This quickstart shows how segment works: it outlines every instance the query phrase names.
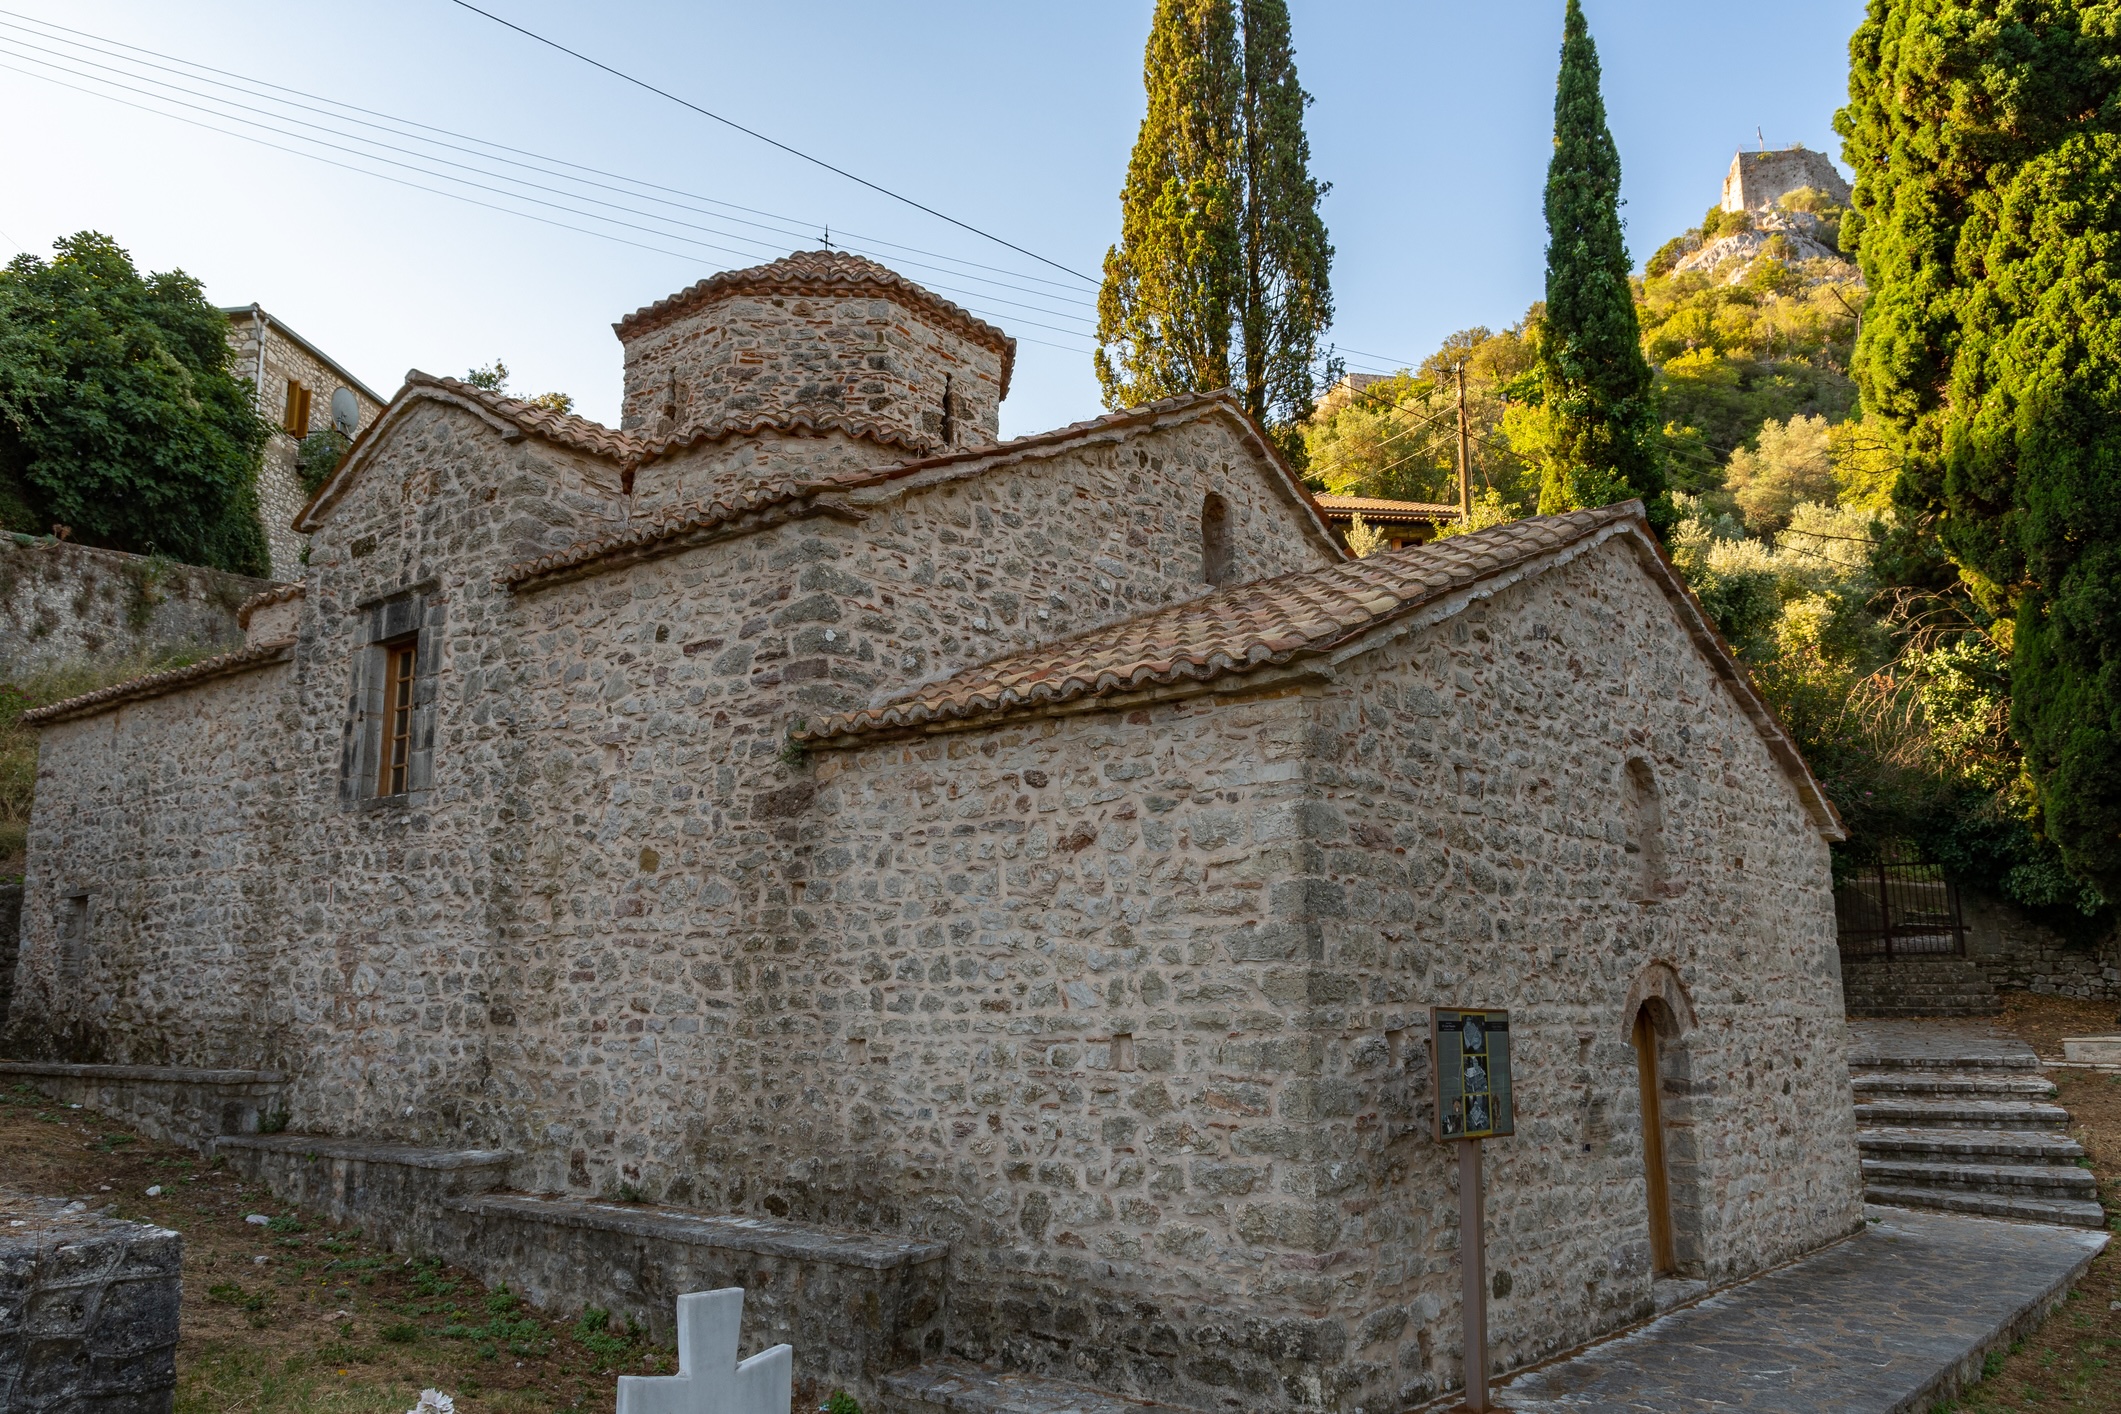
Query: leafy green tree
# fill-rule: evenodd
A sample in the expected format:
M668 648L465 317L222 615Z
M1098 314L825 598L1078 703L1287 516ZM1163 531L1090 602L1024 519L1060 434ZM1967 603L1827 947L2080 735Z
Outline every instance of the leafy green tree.
M1546 462L1538 509L1549 513L1641 496L1660 520L1667 519L1652 374L1643 354L1619 212L1621 167L1604 115L1597 54L1578 0L1568 0L1556 100L1554 148L1544 197L1548 232L1545 316L1539 346L1540 388L1547 426Z
M0 270L0 510L11 529L42 532L59 523L84 542L259 575L269 571L269 556L257 504L256 473L270 428L255 414L252 389L233 372L225 316L207 300L199 283L178 270L141 277L127 253L106 236L84 231L57 243L50 263L25 253Z
M1795 507L1802 503L1833 504L1840 490L1834 474L1829 424L1823 417L1796 416L1784 421L1768 421L1760 428L1755 449L1739 448L1731 455L1726 482L1748 526L1757 533L1774 533L1787 524Z
M507 385L511 373L503 360L497 359L490 364L467 371L462 380L472 386L485 391L517 399L535 407L562 414L571 413L574 401L570 394L554 391L531 395L516 393Z
M2010 723L2037 798L2038 820L2068 868L2109 898L2121 898L2121 291L2121 28L2107 4L2017 0L2003 8L1970 0L1875 0L1851 42L1850 102L1836 118L1858 177L1842 243L1855 246L1871 289L1854 368L1865 406L1896 441L1901 470L1894 496L1909 523L1932 532L1981 612L2009 618Z
M1143 63L1148 105L1122 191L1122 238L1107 254L1099 300L1097 371L1106 404L1115 408L1234 384L1250 413L1293 453L1302 453L1296 425L1310 413L1320 335L1332 320L1329 270L1332 252L1318 207L1328 188L1311 177L1302 112L1310 101L1297 80L1285 0L1158 0Z

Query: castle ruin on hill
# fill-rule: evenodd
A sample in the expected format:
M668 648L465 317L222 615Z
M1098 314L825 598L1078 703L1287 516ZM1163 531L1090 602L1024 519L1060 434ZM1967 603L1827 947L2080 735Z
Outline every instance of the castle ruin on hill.
M1672 1294L1757 1273L1861 1226L1826 848L1841 828L1818 786L1630 504L1539 518L1356 561L1231 395L1188 396L1001 443L1015 344L1001 331L870 261L817 251L714 277L623 320L624 420L614 429L415 372L302 510L303 577L246 604L241 649L27 714L42 736L10 1067L207 1146L283 1194L464 1262L561 1311L592 1303L665 1321L675 1290L746 1285L746 1350L791 1339L799 1389L843 1386L882 1411L985 1407L965 1391L1064 1382L1191 1410L1404 1409L1461 1383L1452 1154L1430 1138L1427 1007L1509 1007L1519 1119L1487 1152L1491 1349L1498 1369L1535 1361L1647 1316Z

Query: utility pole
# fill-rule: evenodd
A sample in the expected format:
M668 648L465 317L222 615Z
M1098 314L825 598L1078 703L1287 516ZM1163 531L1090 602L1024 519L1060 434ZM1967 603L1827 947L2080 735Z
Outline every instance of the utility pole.
M1466 396L1466 380L1465 363L1462 359L1455 367L1458 455L1457 471L1458 477L1459 507L1462 525L1469 521L1471 508L1470 483L1470 427Z

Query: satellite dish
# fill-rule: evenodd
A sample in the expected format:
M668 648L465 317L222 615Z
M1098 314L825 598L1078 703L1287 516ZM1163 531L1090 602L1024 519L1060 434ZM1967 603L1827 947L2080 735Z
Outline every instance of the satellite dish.
M355 396L349 388L341 386L334 390L331 400L331 414L334 427L348 437L354 436L358 429L358 406Z

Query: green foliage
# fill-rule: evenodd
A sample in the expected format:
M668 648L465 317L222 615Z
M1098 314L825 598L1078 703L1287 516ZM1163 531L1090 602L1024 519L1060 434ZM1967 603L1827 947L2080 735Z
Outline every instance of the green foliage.
M1441 539L1485 529L1522 518L1524 513L1519 506L1506 500L1501 492L1490 488L1474 497L1469 514L1461 520L1444 524L1438 528L1435 538Z
M1328 492L1453 505L1458 500L1454 368L1465 364L1473 487L1499 490L1510 504L1529 506L1537 496L1536 472L1517 448L1508 426L1513 390L1520 387L1533 362L1537 306L1521 324L1497 334L1481 326L1453 334L1420 367L1371 384L1352 397L1334 390L1303 429L1308 449L1308 480Z
M2037 823L2069 871L2107 897L2121 897L2121 421L2121 34L2106 6L2025 0L1999 25L1990 7L1961 0L1875 0L1851 44L1850 102L1836 118L1859 175L1844 238L1856 246L1872 291L1854 369L1866 404L1896 445L1901 469L1893 496L1910 523L1930 526L1979 612L2009 619L2011 731L2021 749Z
M535 407L562 414L571 413L574 403L572 396L563 392L552 391L533 395L525 395L514 392L507 386L510 374L505 362L497 358L489 364L467 371L461 381L485 391L513 398Z
M198 282L178 271L141 276L125 251L100 233L83 232L58 242L49 263L25 252L0 270L0 510L9 528L41 533L63 523L79 541L252 574L267 573L269 558L256 500L256 472L270 428L255 414L251 389L233 373L225 316L207 300Z
M1319 335L1332 319L1329 271L1332 251L1318 206L1327 188L1312 178L1302 112L1310 101L1297 80L1285 0L1158 0L1143 62L1148 105L1122 190L1122 239L1106 253L1095 364L1107 406L1116 408L1234 384L1252 416L1300 459L1304 446L1294 428L1310 411Z
M861 1407L855 1399L844 1391L835 1389L821 1408L821 1414L862 1414Z
M1387 544L1385 536L1357 513L1351 517L1351 523L1345 539L1349 549L1357 558L1366 558L1385 548Z
M1829 428L1825 417L1799 416L1779 422L1764 422L1757 437L1757 449L1740 448L1732 453L1726 471L1726 484L1750 530L1769 535L1786 525L1795 506L1806 502L1831 504L1839 491L1833 469Z
M1642 351L1619 213L1621 173L1618 155L1606 123L1597 55L1578 1L1568 0L1555 109L1555 150L1549 166L1545 203L1548 232L1545 314L1538 345L1539 390L1547 429L1539 509L1552 512L1642 497L1660 524L1667 516L1651 372Z
M322 428L307 435L299 445L297 460L298 480L306 493L313 495L337 467L351 445L351 439L335 428Z

